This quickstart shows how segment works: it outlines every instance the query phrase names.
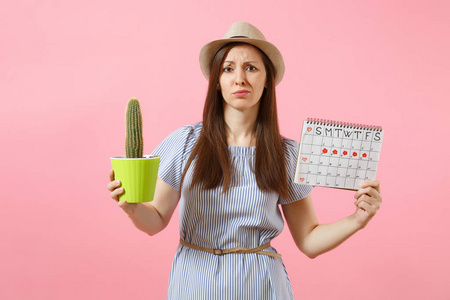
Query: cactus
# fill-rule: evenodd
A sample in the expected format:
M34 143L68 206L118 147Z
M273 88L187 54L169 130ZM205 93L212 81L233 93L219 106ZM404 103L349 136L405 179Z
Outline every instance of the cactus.
M142 123L142 117L140 109L139 100L132 98L128 103L127 111L126 116L126 139L125 143L126 151L126 158L143 158L143 146Z

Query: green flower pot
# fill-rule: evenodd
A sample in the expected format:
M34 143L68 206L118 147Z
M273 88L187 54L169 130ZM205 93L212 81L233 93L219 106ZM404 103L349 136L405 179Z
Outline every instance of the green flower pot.
M148 156L148 155L143 158L127 158L124 156L111 157L111 162L115 175L115 179L121 181L121 185L124 189L124 193L120 195L119 200L124 200L129 203L136 203L149 202L153 200L158 173L160 158L159 156Z

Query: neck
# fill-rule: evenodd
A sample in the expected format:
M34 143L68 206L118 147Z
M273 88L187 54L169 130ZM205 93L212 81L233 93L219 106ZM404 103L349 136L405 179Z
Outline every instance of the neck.
M258 111L259 110L255 109L246 111L241 111L228 107L230 106L225 105L224 110L224 117L226 125L226 132L228 145L233 146L242 146L246 147L251 146L255 146L254 131L254 127Z

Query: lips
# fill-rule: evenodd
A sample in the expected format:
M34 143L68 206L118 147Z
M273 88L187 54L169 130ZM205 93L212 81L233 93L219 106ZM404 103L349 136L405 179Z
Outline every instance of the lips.
M237 97L242 97L246 96L249 92L248 90L240 90L233 93L233 95Z

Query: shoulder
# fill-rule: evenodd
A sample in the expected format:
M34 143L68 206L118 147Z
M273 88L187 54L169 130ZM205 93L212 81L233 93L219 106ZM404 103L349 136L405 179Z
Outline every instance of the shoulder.
M202 128L202 122L200 122L190 125L186 125L176 130L169 135L166 139L171 141L174 143L191 143L191 142L195 143L200 135Z
M158 155L162 156L170 154L171 155L179 155L185 153L191 149L198 139L202 128L202 122L197 123L192 125L187 125L180 128L174 131L161 142L152 153L154 155Z
M282 137L282 141L284 152L287 158L296 158L298 154L299 144L297 141L293 140L288 138Z
M197 122L197 123L190 125L186 125L181 127L173 132L173 134L184 135L199 135L201 131L203 126L202 122Z
M282 142L284 147L287 148L296 148L294 149L298 148L299 144L298 142L292 139L287 138L283 137L282 138Z
M174 189L179 191L179 186L181 181L184 164L189 156L200 134L203 125L199 121L199 123L184 126L174 131L161 142L151 154L161 156L158 174L159 178L160 178Z

